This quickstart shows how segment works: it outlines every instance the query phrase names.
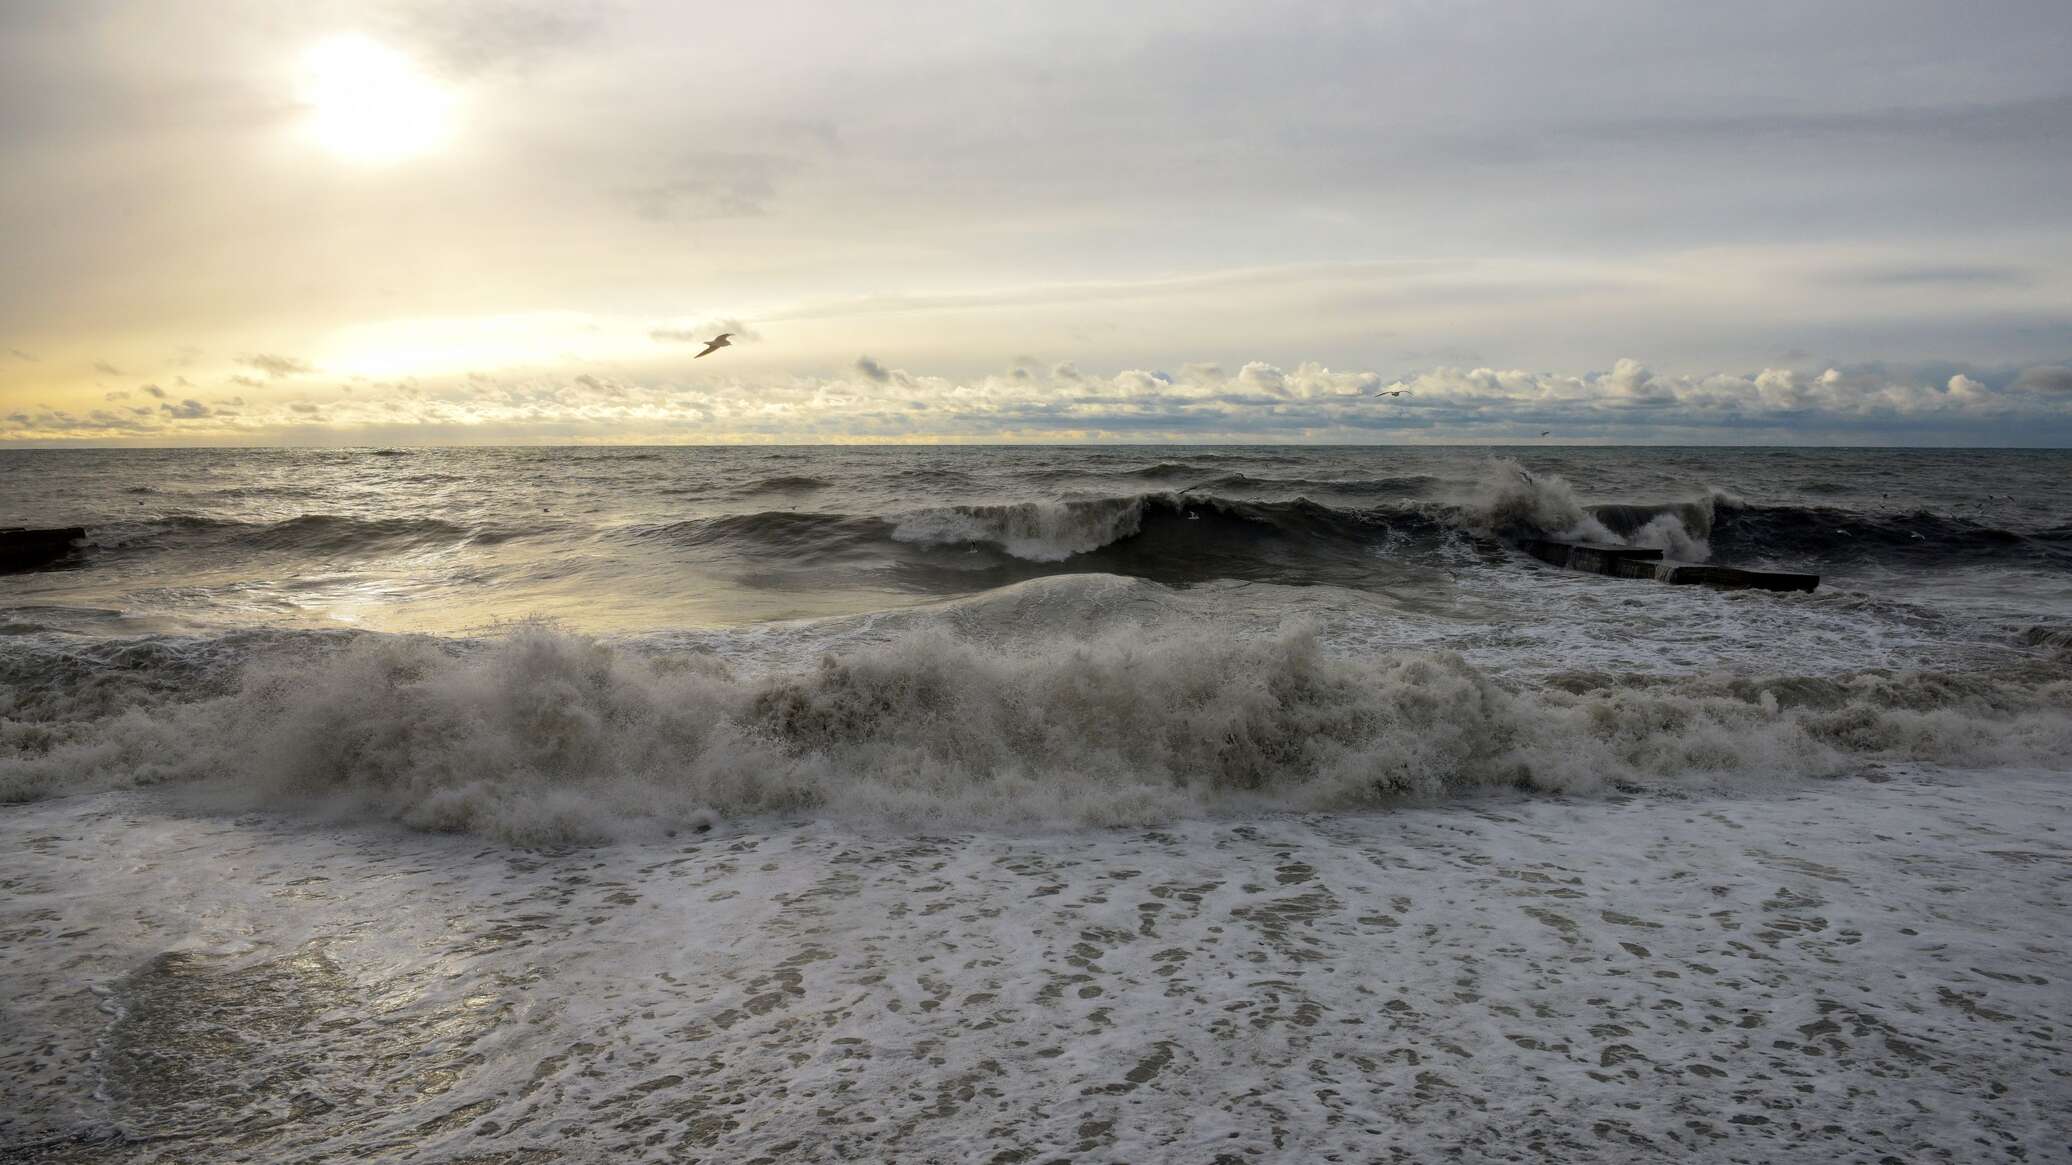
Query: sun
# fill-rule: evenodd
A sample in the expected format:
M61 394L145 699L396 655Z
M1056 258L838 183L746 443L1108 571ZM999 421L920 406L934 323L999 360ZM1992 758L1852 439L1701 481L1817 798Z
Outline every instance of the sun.
M365 37L346 35L328 39L307 50L302 63L302 100L312 110L311 132L319 143L342 157L363 162L389 162L435 150L452 136L453 96L422 74L407 57Z

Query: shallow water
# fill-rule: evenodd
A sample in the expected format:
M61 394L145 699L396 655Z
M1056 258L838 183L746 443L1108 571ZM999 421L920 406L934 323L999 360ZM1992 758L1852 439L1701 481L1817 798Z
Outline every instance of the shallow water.
M2067 911L2072 808L2061 773L1899 769L1829 784L1690 798L1496 799L1383 814L1196 821L1139 831L909 834L816 822L762 823L655 843L534 854L464 839L171 812L156 794L111 794L19 808L0 818L9 1038L0 1073L0 1139L23 1161L329 1160L1058 1160L1554 1159L2048 1161L2065 1150Z

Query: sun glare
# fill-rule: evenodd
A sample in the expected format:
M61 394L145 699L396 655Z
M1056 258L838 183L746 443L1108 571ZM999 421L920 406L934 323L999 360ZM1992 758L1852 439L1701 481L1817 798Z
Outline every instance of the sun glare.
M322 145L343 157L366 162L392 161L429 151L443 144L452 133L452 96L418 71L404 55L360 36L338 36L310 48L303 61L302 97L313 113L311 132Z

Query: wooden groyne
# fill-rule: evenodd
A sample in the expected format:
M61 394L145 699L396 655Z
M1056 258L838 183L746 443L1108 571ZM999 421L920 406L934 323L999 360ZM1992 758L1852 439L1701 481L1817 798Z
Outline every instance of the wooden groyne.
M81 527L46 529L0 528L0 573L24 571L52 564L71 555L85 538L87 532Z
M1812 592L1818 587L1819 575L1760 571L1720 566L1664 562L1662 549L1542 540L1531 541L1525 549L1536 557L1553 565L1612 577L1647 579L1678 585L1707 585L1720 587Z

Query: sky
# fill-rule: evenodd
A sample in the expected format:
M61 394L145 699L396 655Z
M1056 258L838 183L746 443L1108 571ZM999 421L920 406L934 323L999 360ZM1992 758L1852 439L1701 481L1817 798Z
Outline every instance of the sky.
M2053 0L1689 4L1468 0L1341 3L820 2L0 0L0 445L946 441L2072 445L2072 5ZM703 340L725 330L735 344L699 360Z

